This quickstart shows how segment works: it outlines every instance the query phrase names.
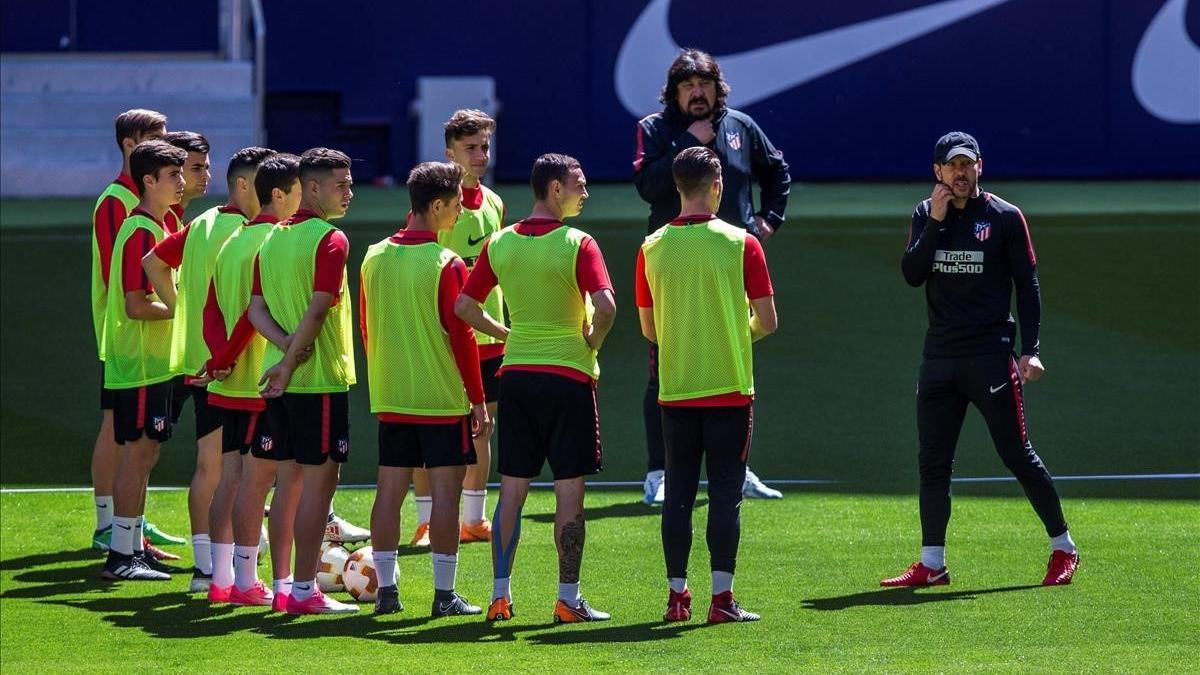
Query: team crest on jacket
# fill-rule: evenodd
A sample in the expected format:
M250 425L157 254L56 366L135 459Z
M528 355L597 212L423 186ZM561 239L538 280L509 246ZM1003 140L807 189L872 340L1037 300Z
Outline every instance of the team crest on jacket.
M166 417L161 417L156 416L152 418L152 424L154 431L159 432L163 432L166 427Z
M742 143L741 136L739 131L734 131L730 132L726 132L726 136L727 144L731 150L737 151L741 149Z
M974 235L979 241L983 242L989 238L991 231L991 222L981 221L974 224Z

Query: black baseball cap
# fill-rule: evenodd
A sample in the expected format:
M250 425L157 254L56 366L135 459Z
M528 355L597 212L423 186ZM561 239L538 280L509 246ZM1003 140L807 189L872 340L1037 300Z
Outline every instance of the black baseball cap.
M934 151L934 162L938 164L944 164L958 156L965 156L973 161L977 161L981 155L978 144L975 138L969 134L959 131L953 131L944 135L937 141Z

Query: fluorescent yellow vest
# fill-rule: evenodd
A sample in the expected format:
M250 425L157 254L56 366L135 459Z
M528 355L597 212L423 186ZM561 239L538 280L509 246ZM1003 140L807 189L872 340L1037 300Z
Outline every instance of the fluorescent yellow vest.
M666 225L646 237L642 246L646 275L654 300L653 313L659 348L659 398L663 401L684 400L730 393L753 395L753 365L748 300L745 291L744 268L745 231L719 220L683 225Z
M272 316L284 331L290 335L296 330L310 303L313 294L316 249L325 235L337 228L323 220L313 217L292 225L280 224L271 231L260 250L259 263L263 296ZM352 343L352 304L344 271L340 300L330 309L314 343L313 355L295 369L287 389L287 393L323 393L344 392L356 381ZM283 354L275 345L268 343L263 361L266 369L282 360Z
M467 414L469 407L462 379L453 356L448 334L441 324L438 300L439 285L444 268L459 256L435 242L409 245L384 240L369 247L361 268L361 285L366 298L367 350L371 412L434 416L459 416Z
M210 355L203 337L203 312L218 253L226 240L247 221L241 212L222 213L214 206L191 221L178 274L177 289L177 302L173 324L171 367L176 374L193 375L205 365Z
M259 223L241 228L228 238L217 255L212 281L218 305L224 318L226 337L230 336L235 325L249 306L253 284L253 263L264 241L275 225L268 223ZM235 398L258 398L260 390L258 382L264 369L264 359L268 342L259 333L255 332L248 345L238 357L230 374L224 381L212 381L208 386L209 392Z
M438 243L449 249L463 259L470 271L473 267L487 239L503 227L503 202L496 193L480 183L484 198L481 207L476 210L464 209L452 229L438 233ZM482 305L485 311L498 322L504 322L502 289L495 287ZM477 345L496 344L501 340L477 331L476 335Z
M579 250L587 234L565 225L541 236L520 235L513 227L506 227L492 237L488 246L488 260L504 292L512 326L506 345L505 365L552 365L573 368L595 379L601 374L596 354L582 337L583 322L591 320L590 298L585 300L576 280L576 265Z
M129 389L170 380L173 376L170 366L172 320L147 321L130 318L126 313L122 266L125 244L137 231L143 229L152 233L157 243L166 237L165 230L151 218L139 214L128 217L123 223L115 239L109 275L109 291L107 295L104 333L105 343L105 387L111 389ZM152 294L150 300L159 301L157 294Z
M104 329L107 306L107 291L102 272L102 265L96 233L96 218L101 204L109 197L115 197L123 203L127 217L139 201L139 197L117 181L108 185L98 198L93 210L92 223L92 257L91 298L92 316L99 358L102 362L105 358L105 348Z

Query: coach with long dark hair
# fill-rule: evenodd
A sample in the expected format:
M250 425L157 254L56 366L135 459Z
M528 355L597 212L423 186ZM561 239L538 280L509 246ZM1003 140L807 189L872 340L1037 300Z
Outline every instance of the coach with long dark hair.
M763 242L782 226L791 180L786 161L751 117L725 105L730 90L715 59L705 52L689 48L679 54L669 68L667 80L660 97L664 110L641 119L637 125L634 179L639 195L650 204L648 234L678 216L679 198L672 176L672 161L685 148L703 146L714 150L721 163L724 192L715 216L730 224L741 227ZM661 411L658 402L658 347L650 346L650 374L644 404L649 469L644 483L646 503L662 503L665 456ZM747 470L744 491L748 497L779 498L783 494L762 484L752 471ZM760 208L755 211L751 183L757 182L760 188Z

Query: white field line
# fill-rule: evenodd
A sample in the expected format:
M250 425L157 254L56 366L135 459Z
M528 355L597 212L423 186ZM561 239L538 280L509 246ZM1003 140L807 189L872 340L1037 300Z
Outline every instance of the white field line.
M1121 481L1144 480L1193 480L1200 479L1200 473L1157 473L1155 474L1112 474L1055 476L1054 481ZM91 492L93 488L85 486L70 487L24 488L0 488L0 494L55 493L72 493ZM782 479L780 480L765 480L764 483L783 486L796 485L828 485L845 484L845 481L808 479ZM952 482L972 483L1016 482L1013 476L999 476L997 477L964 477L954 478ZM600 488L617 487L639 487L643 485L643 481L588 481L587 486ZM149 490L166 492L187 490L187 486L150 486ZM376 484L345 484L337 486L340 489L376 489ZM533 482L532 487L546 488L554 486L552 482ZM489 483L488 488L499 488L499 483ZM708 481L701 481L701 485L706 485Z

